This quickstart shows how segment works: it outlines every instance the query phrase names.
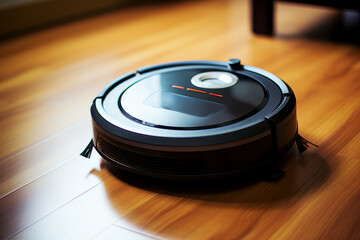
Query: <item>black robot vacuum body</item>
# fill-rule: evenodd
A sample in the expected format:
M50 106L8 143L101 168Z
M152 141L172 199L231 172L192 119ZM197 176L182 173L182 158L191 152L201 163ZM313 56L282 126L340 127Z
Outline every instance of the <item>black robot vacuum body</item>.
M142 68L133 73L123 76L111 84L96 97L91 107L91 113L93 121L93 145L104 159L127 171L152 177L172 179L204 179L243 174L268 168L277 164L282 155L288 151L295 141L297 133L296 103L294 93L281 79L266 71L250 66L242 65L238 59L232 59L228 62L194 61L169 63Z

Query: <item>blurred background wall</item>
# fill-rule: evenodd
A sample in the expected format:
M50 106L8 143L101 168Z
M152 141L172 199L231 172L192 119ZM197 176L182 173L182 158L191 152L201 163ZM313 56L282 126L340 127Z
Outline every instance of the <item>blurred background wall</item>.
M74 20L74 19L90 15L117 8L122 6L141 2L141 0L61 0L0 0L0 37L12 35L26 31L30 31L39 28L66 21Z

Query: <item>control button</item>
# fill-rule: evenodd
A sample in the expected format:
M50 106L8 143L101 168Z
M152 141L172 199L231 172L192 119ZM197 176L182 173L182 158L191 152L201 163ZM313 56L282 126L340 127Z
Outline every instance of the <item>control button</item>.
M238 59L233 58L235 59L230 59L228 62L229 68L233 70L242 70L243 68L241 64L241 61Z
M233 74L228 72L213 71L211 72L204 72L196 75L192 77L191 82L194 85L201 88L214 89L220 89L230 87L236 84L238 80L238 77Z

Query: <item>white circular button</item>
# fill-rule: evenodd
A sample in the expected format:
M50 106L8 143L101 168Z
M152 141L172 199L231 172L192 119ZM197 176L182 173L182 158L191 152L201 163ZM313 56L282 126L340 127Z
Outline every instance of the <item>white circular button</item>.
M236 84L238 80L238 77L231 73L227 72L215 71L211 71L213 72L204 72L193 76L191 80L191 83L196 86L202 88L213 89L217 89L226 88L232 86Z

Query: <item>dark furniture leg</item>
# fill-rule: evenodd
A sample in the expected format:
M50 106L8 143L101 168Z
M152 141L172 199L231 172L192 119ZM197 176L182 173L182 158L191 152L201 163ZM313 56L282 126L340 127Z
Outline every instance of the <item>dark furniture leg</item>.
M273 0L252 0L251 5L252 3L252 29L254 33L259 34L272 35L274 30L273 26L274 18L274 5Z

